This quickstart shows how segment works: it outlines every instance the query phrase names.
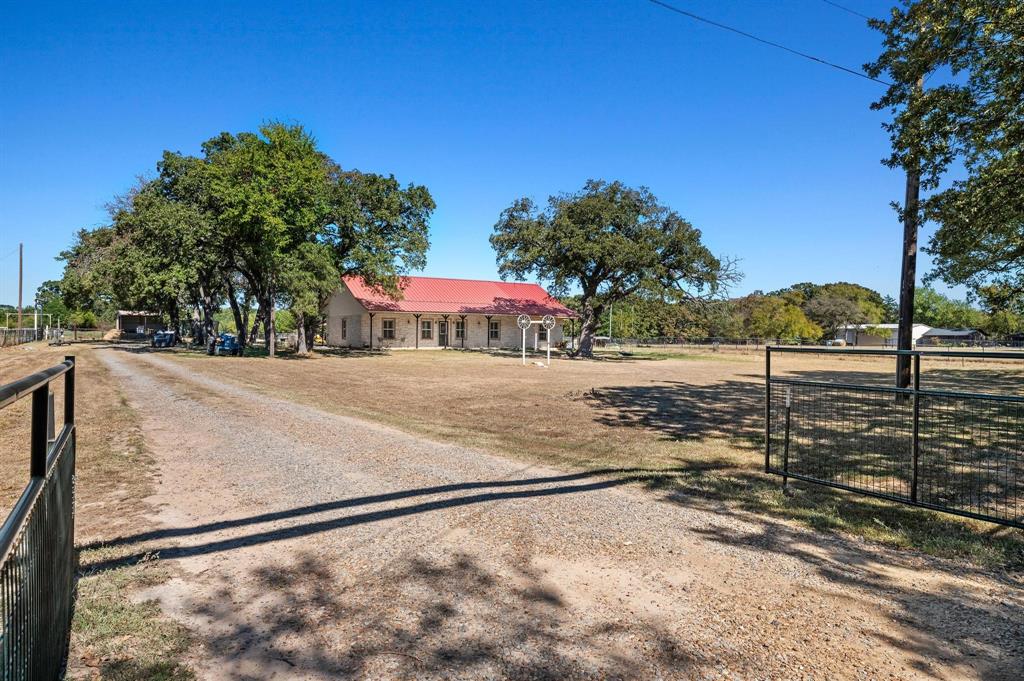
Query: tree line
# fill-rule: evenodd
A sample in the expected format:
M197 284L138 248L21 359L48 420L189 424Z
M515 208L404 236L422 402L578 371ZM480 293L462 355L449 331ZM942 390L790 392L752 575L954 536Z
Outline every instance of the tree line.
M710 301L703 305L681 304L648 295L633 295L625 297L603 312L597 322L598 334L624 338L646 338L797 339L819 341L837 337L839 330L848 325L872 325L898 322L898 305L894 298L857 284L845 282L818 284L805 282L769 292L756 291L744 296ZM929 286L916 290L914 321L938 328L979 329L992 338L1003 338L1024 332L1024 314L985 305L983 298L980 306L944 295ZM577 296L562 299L568 306L578 310L581 306Z

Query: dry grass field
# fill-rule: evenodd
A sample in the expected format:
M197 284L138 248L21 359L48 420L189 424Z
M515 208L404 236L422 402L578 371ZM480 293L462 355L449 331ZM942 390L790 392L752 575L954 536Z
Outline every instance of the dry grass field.
M518 356L472 352L321 353L309 358L214 358L188 351L166 353L192 370L325 410L382 422L410 432L572 470L608 470L657 491L670 501L740 515L759 514L796 521L823 531L848 533L879 542L999 568L1024 567L1024 532L808 485L797 485L793 496L783 495L778 478L763 474L764 353L670 353L640 350L628 356L606 352L598 361L553 360L551 369L521 365ZM1024 383L1024 364L935 359L926 361L924 387L1018 391ZM804 377L846 379L882 385L891 382L891 364L883 359L776 355L773 372Z

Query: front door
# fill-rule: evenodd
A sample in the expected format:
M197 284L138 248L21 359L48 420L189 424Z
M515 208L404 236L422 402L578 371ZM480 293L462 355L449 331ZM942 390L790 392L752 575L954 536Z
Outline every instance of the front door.
M438 344L443 347L448 347L448 324L446 320L438 320Z

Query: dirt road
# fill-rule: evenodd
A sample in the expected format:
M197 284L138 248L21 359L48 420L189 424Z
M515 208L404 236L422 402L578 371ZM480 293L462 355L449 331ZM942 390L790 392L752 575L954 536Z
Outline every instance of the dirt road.
M1024 591L1017 582L957 564L810 532L785 523L689 508L599 474L559 472L428 440L360 420L337 416L195 375L156 354L110 349L98 353L123 384L131 405L141 413L148 445L160 467L160 492L153 497L153 531L107 540L131 548L130 557L92 566L96 570L154 555L177 568L178 577L143 594L197 632L194 663L202 679L475 678L855 678L1015 679L1024 674Z

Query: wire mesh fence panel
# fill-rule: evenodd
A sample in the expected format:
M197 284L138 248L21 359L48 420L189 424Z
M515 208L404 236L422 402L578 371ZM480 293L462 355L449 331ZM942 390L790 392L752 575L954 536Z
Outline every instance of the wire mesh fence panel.
M1024 396L920 389L920 351L859 351L877 356L911 355L914 359L915 381L907 388L771 376L771 355L782 352L807 352L788 348L772 348L766 355L766 388L765 471L798 479L990 521L1024 527ZM857 354L857 351L816 351L820 354ZM1002 370L1011 378L1020 367Z
M912 474L911 455L912 405L905 395L870 387L840 387L778 380L772 382L771 467L792 477L806 477L891 496L909 498Z
M918 500L924 504L950 508L1007 522L1024 521L1024 405L1020 402L974 397L937 396L922 394L921 401Z

